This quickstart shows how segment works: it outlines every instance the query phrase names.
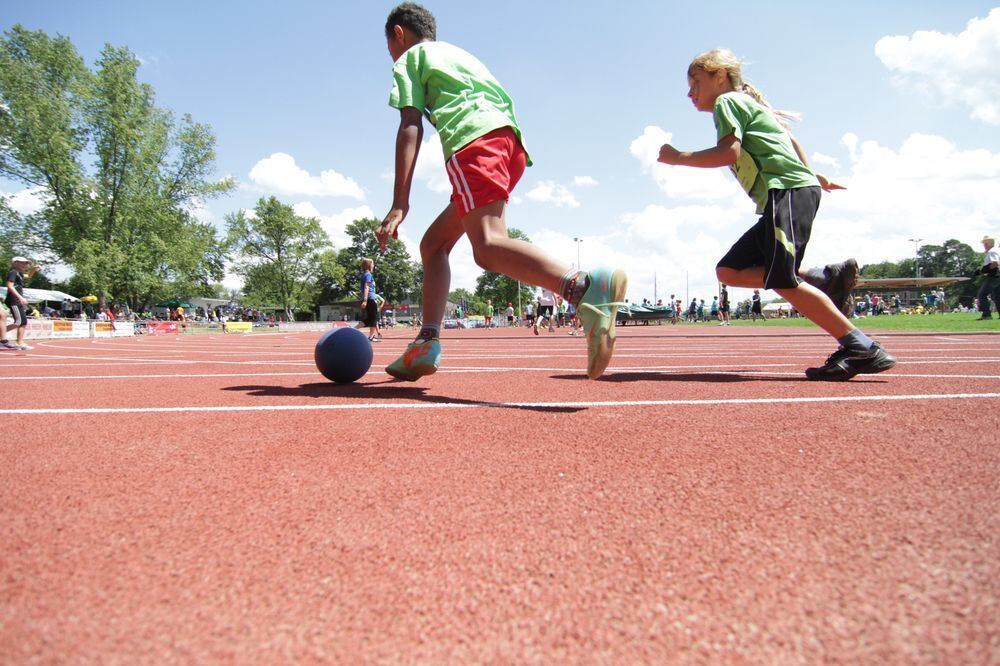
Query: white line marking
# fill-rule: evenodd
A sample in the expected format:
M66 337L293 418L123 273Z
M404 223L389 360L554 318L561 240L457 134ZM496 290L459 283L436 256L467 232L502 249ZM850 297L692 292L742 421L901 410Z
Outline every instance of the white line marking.
M135 408L61 408L39 409L0 409L0 415L109 414L157 413L197 413L242 412L356 410L382 409L389 410L508 408L534 409L599 408L689 406L752 405L921 400L1000 399L1000 393L970 393L966 394L936 394L761 398L749 399L713 399L628 401L560 402L481 402L397 403L391 402L318 405L224 406L157 407Z
M100 375L13 376L8 379L25 380L108 380L153 379L232 378L242 377L253 378L292 376L321 376L317 370L300 372L188 373L166 374ZM802 372L742 370L735 369L722 371L712 370L704 370L702 366L681 367L677 366L667 367L621 367L608 369L609 374L626 372L634 374L687 374L733 376L781 376L802 377ZM576 367L570 368L495 368L453 367L439 370L438 374L518 372L530 371L541 372L559 372L583 374L582 369ZM941 379L970 379L999 380L1000 375L945 374L894 373L880 376L881 379L918 378ZM367 375L385 375L384 371L372 370Z

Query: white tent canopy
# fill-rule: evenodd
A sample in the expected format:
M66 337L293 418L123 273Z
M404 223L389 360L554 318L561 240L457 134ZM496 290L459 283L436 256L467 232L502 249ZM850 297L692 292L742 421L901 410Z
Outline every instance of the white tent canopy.
M72 296L62 292L51 290L24 288L24 297L30 302L62 302L66 301L75 302L79 302L78 298ZM0 297L6 297L7 290L6 287L0 287Z

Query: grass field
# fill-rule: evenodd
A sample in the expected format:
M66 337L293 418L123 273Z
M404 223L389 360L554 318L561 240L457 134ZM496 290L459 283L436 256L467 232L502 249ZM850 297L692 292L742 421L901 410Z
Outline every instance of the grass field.
M866 330L917 331L926 332L975 332L979 331L1000 332L1000 319L995 317L990 321L976 321L981 314L977 313L950 313L927 315L889 315L856 319L851 320L860 328ZM733 320L731 325L762 328L775 327L816 327L807 319L801 317L793 319L769 319L766 323L752 322L748 319ZM702 326L718 326L716 321L696 324Z

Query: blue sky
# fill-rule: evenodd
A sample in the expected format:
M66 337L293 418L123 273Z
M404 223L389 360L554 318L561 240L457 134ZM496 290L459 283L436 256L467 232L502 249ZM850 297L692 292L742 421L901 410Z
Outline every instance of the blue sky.
M515 192L507 221L567 263L575 263L578 249L584 267L611 262L629 269L632 300L658 295L711 297L715 290L714 263L754 220L752 204L724 171L707 172L654 165L655 152L665 139L682 149L701 149L715 143L711 116L695 112L686 97L686 67L696 53L718 46L729 47L748 62L744 73L777 107L800 112L804 119L793 128L819 170L849 187L824 198L805 263L817 265L854 255L863 263L909 256L915 237L936 244L954 236L974 246L985 231L1000 231L1000 13L987 3L844 2L836 4L772 2L766 13L745 3L586 3L509 1L502 6L447 0L426 3L438 18L438 37L467 49L485 62L513 96L534 162ZM212 126L218 137L218 176L235 176L241 187L229 197L207 202L197 215L222 227L225 214L253 206L258 197L272 195L321 220L336 245L343 241L343 226L356 216L384 216L390 201L394 137L399 114L387 106L391 65L381 30L392 2L145 2L4 0L0 28L18 24L68 36L91 65L104 44L126 45L143 60L140 77L156 89L158 104ZM409 215L400 232L414 256L421 232L447 202L439 145L428 127ZM472 288L479 272L464 241L453 253L453 287ZM0 188L20 210L38 204L20 184L0 181Z

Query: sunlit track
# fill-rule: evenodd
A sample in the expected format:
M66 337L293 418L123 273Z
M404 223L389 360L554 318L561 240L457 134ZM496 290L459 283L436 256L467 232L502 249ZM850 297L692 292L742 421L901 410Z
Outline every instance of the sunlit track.
M273 382L301 381L320 386L326 381L317 373L311 356L317 333L271 335L163 338L40 341L33 353L17 355L10 364L0 355L0 376L69 389L76 381L94 386L141 382L146 399L168 403L184 396L175 389L156 388L182 382L186 391L213 392L226 387L203 383L228 381ZM801 380L804 367L822 362L830 347L812 336L790 336L777 343L768 337L699 338L692 336L638 336L622 330L614 359L601 382L580 384L605 398L624 389L645 399L661 399L656 390L657 378L675 378L674 390L688 384L698 393L711 388L711 380L741 382L740 393L768 389L767 379ZM433 382L450 378L481 383L489 376L506 383L523 374L544 382L558 381L552 388L563 391L559 383L570 377L581 377L585 359L585 341L540 338L526 334L522 339L463 337L457 332L453 345L446 345L444 363ZM900 360L895 370L874 379L885 390L905 393L904 384L916 382L930 384L967 382L972 391L937 391L939 395L978 394L981 388L1000 379L1000 374L971 370L973 366L991 367L1000 362L1000 336L950 339L946 345L937 335L896 339L893 351ZM401 352L409 338L395 336L373 346L375 356L372 368L360 384L390 381L381 368ZM853 385L870 392L869 377L858 377ZM808 390L822 394L828 387L807 383ZM333 392L328 398L340 402L346 399ZM99 390L92 394L96 400L107 392ZM175 392L157 397L158 390ZM504 404L519 404L523 401L506 400Z
M1000 509L995 470L999 467L1000 335L944 340L934 336L893 337L888 346L899 362L891 371L835 383L807 381L804 369L823 362L833 348L822 336L643 336L622 329L613 360L600 380L586 378L586 340L449 331L439 372L412 383L392 379L383 368L404 350L409 336L391 336L373 346L374 366L355 384L334 384L318 373L312 358L318 334L39 341L30 352L0 355L0 376L10 398L0 408L11 427L0 443L0 585L19 617L101 618L66 640L71 646L152 612L140 635L156 635L162 626L186 636L212 618L223 618L200 635L223 635L212 654L227 662L228 627L255 623L267 640L283 640L269 631L287 621L322 636L368 608L367 624L410 607L445 609L476 599L506 598L535 614L541 626L574 624L582 609L599 609L584 637L623 613L622 625L657 634L656 621L688 623L691 616L724 617L724 631L746 617L747 600L765 600L755 625L772 627L776 641L827 622L822 607L859 618L851 630L873 641L890 641L897 624L872 632L873 616L916 618L923 635L933 636L950 617L955 645L964 645L969 616L994 627L991 584L1000 574L989 540ZM432 636L440 609L432 617L416 612L415 635ZM328 655L301 652L284 660L326 662ZM483 626L493 627L493 606L481 606ZM112 632L106 635L110 655L124 640ZM779 608L794 620L769 623ZM160 662L184 647L170 642ZM852 662L850 649L826 655ZM638 655L628 663L661 663Z

